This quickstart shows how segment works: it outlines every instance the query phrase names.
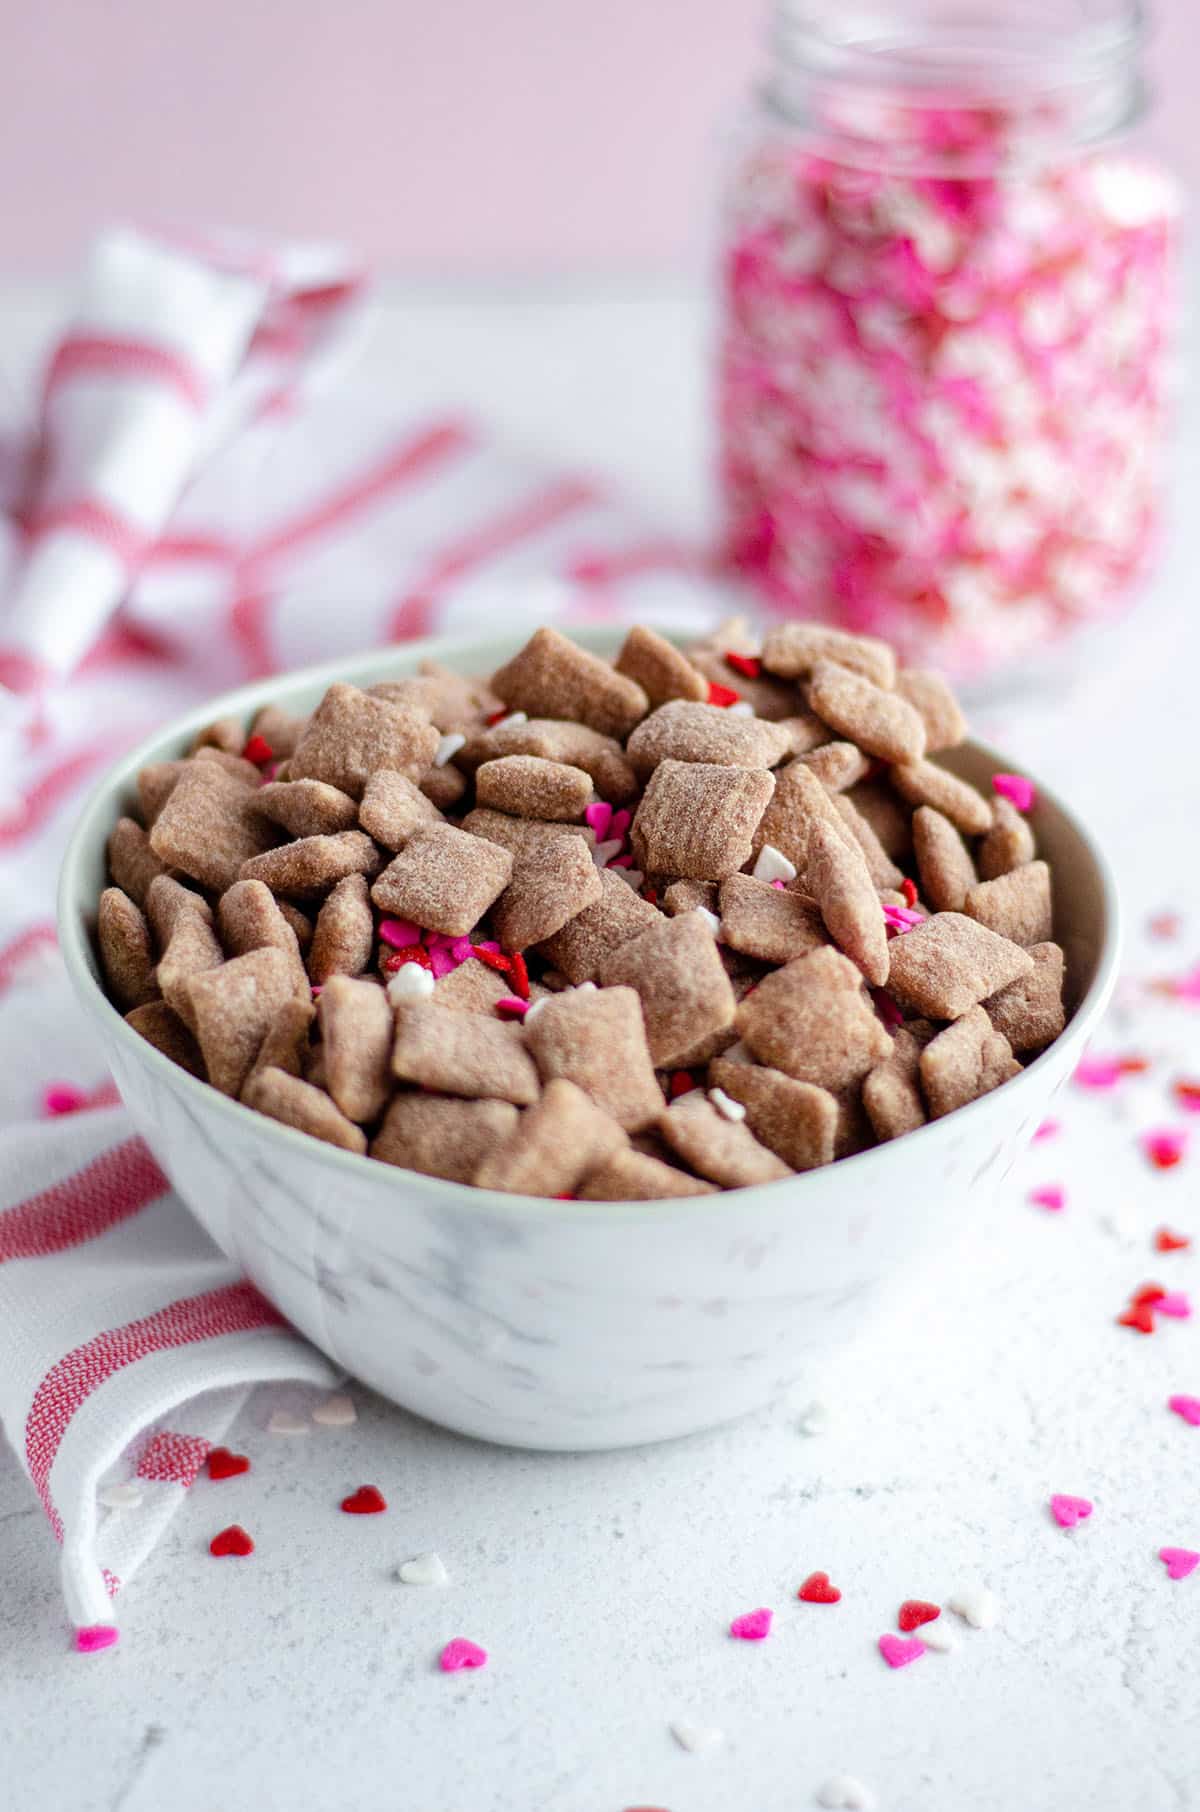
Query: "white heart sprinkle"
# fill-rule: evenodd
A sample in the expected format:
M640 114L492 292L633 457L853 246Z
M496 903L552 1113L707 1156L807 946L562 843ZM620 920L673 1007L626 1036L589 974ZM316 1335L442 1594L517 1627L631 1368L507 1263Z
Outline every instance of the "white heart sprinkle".
M343 1394L333 1394L314 1407L312 1411L312 1422L329 1427L344 1427L352 1425L357 1421L357 1411L351 1399Z
M726 708L728 716L748 717L753 718L756 714L754 706L748 700L739 700Z
M644 880L644 873L631 867L613 867L610 871L625 881L635 890L640 888Z
M830 1778L818 1789L817 1800L821 1806L833 1809L843 1809L847 1812L870 1812L877 1804L875 1796L867 1786L855 1777L848 1775L839 1775Z
M715 938L719 935L721 924L720 917L704 907L698 907L693 909L702 920Z
M532 1022L553 996L545 995L531 1002L523 1018L522 1024L527 1025Z
M999 1607L993 1594L986 1586L972 1585L960 1589L947 1600L948 1607L976 1629L989 1629L995 1626L999 1613Z
M428 998L435 993L435 979L432 972L416 961L407 961L391 978L387 986L387 994L390 1003L395 1006L407 1001Z
M798 1426L801 1432L807 1436L815 1436L826 1432L829 1424L829 1411L823 1403L813 1401L801 1414L798 1420Z
M797 869L780 850L768 843L763 845L752 871L753 877L769 882L777 879L789 883L796 878Z
M715 1087L708 1090L708 1099L719 1114L728 1121L735 1123L744 1121L747 1111L745 1105L733 1099L721 1088Z
M307 1436L310 1432L310 1425L308 1421L290 1411L281 1409L272 1412L266 1425L267 1432L277 1435L294 1436Z
M621 852L622 846L622 839L609 839L596 845L593 850L593 862L596 867L604 869L613 858Z
M718 1746L724 1741L724 1733L719 1728L697 1725L687 1721L675 1721L669 1725L671 1734L680 1746L691 1753L701 1753Z
M101 1506L114 1509L134 1509L143 1502L143 1492L140 1486L132 1482L115 1482L99 1488L96 1498Z
M453 757L466 743L466 736L459 732L444 734L440 740L434 757L433 766L442 767L448 764Z
M505 716L491 727L497 730L527 724L529 720L527 714L522 711L515 711Z
M957 1639L944 1617L940 1617L928 1623L921 1625L917 1633L921 1642L928 1648L943 1653L954 1652L958 1646Z
M592 981L586 981L570 991L577 993L597 991L597 984ZM529 1018L527 1013L526 1018Z
M398 1577L401 1582L411 1585L440 1587L449 1584L449 1575L437 1552L429 1552L415 1557L401 1564L398 1569Z

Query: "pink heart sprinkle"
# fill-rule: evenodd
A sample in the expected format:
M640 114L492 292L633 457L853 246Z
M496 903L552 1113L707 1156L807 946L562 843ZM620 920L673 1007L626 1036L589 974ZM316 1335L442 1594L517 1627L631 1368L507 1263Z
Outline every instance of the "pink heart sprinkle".
M878 1638L879 1651L890 1667L899 1668L908 1665L926 1652L926 1645L917 1637L904 1638L887 1632Z
M597 801L586 808L584 816L587 824L593 831L599 843L607 840L614 813L612 805L604 801Z
M454 971L456 966L449 949L443 945L437 945L429 944L430 969L436 980Z
M1178 1291L1170 1291L1155 1299L1152 1305L1154 1312L1178 1319L1187 1319L1191 1317L1192 1311L1190 1300L1186 1293Z
M115 1626L99 1624L77 1628L75 1635L75 1647L79 1653L94 1653L115 1645L119 1639L119 1629Z
M632 815L626 808L614 813L609 824L609 837L623 839L629 831L632 821Z
M421 929L413 923L393 918L385 918L380 921L379 936L382 942L397 950L407 948L420 943L421 939Z
M1187 1147L1189 1134L1184 1129L1161 1128L1145 1133L1142 1138L1142 1145L1147 1157L1158 1168L1172 1168L1182 1160Z
M1073 1079L1078 1086L1095 1090L1104 1090L1114 1087L1121 1079L1123 1072L1118 1060L1105 1057L1085 1057L1076 1068Z
M1066 1191L1061 1185L1042 1185L1030 1191L1029 1200L1035 1205L1054 1211L1062 1210L1066 1204Z
M1170 984L1171 991L1175 998L1200 1003L1200 964L1193 969Z
M483 1667L489 1659L486 1650L466 1638L454 1638L442 1650L439 1659L439 1666L443 1672L453 1672L465 1669L477 1669Z
M498 1013L522 1019L527 1013L531 1003L516 996L505 996L497 1000L495 1004Z
M1058 1524L1064 1528L1074 1527L1081 1521L1091 1516L1094 1506L1090 1500L1065 1494L1054 1494L1050 1500L1051 1512Z
M730 1635L736 1638L751 1641L762 1641L770 1632L774 1613L769 1608L759 1608L734 1618L730 1625Z
M1159 1550L1159 1557L1166 1565L1168 1577L1173 1580L1185 1578L1192 1573L1200 1562L1200 1552L1172 1547L1165 1547Z
M777 878L770 881L770 886L776 890L787 891L787 883L781 879Z
M993 775L993 786L996 793L1014 805L1018 811L1027 812L1032 809L1036 802L1036 790L1032 782L1022 776L1001 773Z
M1175 1394L1168 1398L1168 1408L1179 1416L1192 1427L1200 1426L1200 1398L1184 1394Z
M57 1117L74 1113L88 1105L88 1097L84 1092L69 1084L51 1084L45 1090L43 1096L43 1111L47 1117Z
M1057 1136L1061 1129L1060 1122L1054 1119L1047 1119L1040 1124L1033 1136L1032 1143L1040 1143Z

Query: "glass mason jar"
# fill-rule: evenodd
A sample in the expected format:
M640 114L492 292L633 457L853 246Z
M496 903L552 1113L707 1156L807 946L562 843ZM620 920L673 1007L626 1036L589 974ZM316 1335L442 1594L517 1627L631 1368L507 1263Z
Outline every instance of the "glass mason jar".
M1145 108L1142 13L1134 0L777 0L770 72L737 136L721 224L719 415L724 557L781 613L815 615L893 639L909 659L931 659L961 678L1020 660L1074 627L1111 613L1143 572L1156 540L1160 461L1171 371L1172 271L1178 201L1173 181L1128 141Z

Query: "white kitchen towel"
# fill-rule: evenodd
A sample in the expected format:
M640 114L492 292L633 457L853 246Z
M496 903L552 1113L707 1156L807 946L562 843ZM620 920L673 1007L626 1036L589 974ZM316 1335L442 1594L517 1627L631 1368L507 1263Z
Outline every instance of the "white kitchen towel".
M7 570L0 588L0 660L9 744L0 786L0 1420L60 1540L66 1607L88 1647L114 1638L112 1594L131 1577L252 1382L286 1377L328 1384L331 1370L229 1265L175 1198L118 1104L54 951L53 891L62 849L88 782L123 750L183 708L246 678L428 632L634 614L696 628L712 622L724 602L691 562L585 476L553 475L488 444L470 422L406 418L402 404L352 387L314 389L347 346L361 288L349 262L327 248L271 253L241 244L196 245L122 232L105 239L93 259L80 318L54 350L26 445L14 432L0 477Z

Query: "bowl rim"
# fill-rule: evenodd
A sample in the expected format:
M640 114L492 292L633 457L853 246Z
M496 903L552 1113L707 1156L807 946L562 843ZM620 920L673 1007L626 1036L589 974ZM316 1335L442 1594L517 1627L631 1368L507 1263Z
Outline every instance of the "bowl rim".
M471 650L502 641L519 647L534 630L520 623L511 634L424 638L348 655L247 682L169 720L109 767L90 787L63 854L56 895L58 943L70 981L84 1009L106 1018L118 1043L124 1042L132 1058L192 1099L197 1110L229 1115L244 1129L252 1122L261 1137L285 1141L283 1147L346 1176L384 1186L389 1172L433 1198L482 1213L531 1212L550 1218L638 1218L697 1213L701 1206L734 1197L731 1214L748 1198L795 1188L799 1178L871 1183L874 1170L891 1160L895 1148L919 1139L921 1155L933 1157L937 1140L961 1134L1000 1091L1017 1089L1055 1058L1065 1041L1082 1044L1107 1005L1116 981L1122 937L1119 897L1111 866L1090 829L1034 776L1038 800L1060 816L1085 845L1099 879L1102 931L1094 975L1062 1034L1015 1077L941 1119L817 1169L761 1184L719 1191L714 1195L614 1201L560 1200L484 1189L431 1176L341 1149L253 1110L177 1065L129 1026L101 985L79 901L83 896L79 871L96 819L103 816L108 830L116 821L115 805L137 771L152 760L170 759L163 746L179 743L219 717L243 716L287 693L322 688L339 680L365 685L375 682L374 669L399 665L403 676L422 660L471 661ZM609 653L629 624L564 624L563 633L591 651ZM966 744L996 763L995 772L1015 771L1007 759L984 743L968 738ZM658 629L669 640L683 639L668 625Z

